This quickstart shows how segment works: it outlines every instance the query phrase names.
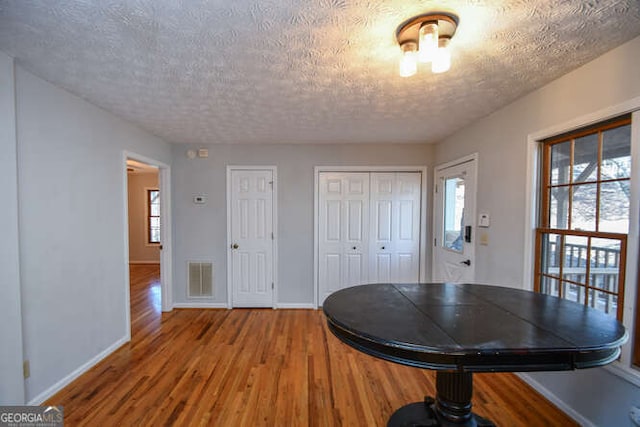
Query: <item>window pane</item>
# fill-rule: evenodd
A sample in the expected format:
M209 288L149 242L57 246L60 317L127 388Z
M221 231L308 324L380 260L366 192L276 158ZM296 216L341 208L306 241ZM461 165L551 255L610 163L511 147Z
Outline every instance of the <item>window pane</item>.
M565 282L562 282L562 292L563 298L572 301L584 304L585 300L585 287Z
M595 227L597 191L597 183L572 187L572 201L571 224L571 229L576 230L582 230L595 231Z
M604 290L613 292L617 292L618 288L619 271L620 263L621 241L613 239L592 238L591 243L590 266L591 282L591 286Z
M610 294L596 290L590 290L589 301L590 306L599 310L615 318L617 315L617 295Z
M588 238L579 236L565 236L564 252L563 279L585 284L587 283L586 270L588 258L587 246Z
M150 190L149 193L149 204L150 210L149 215L152 216L160 216L160 208L159 191L157 190Z
M553 145L551 148L551 185L565 184L569 183L569 173L570 159L571 141Z
M568 229L568 206L569 208L568 197L569 187L551 188L550 205L550 219L549 224L550 228L563 229Z
M559 297L559 282L557 279L543 276L541 286L541 292L545 294L554 296Z
M542 238L542 249L543 253L542 264L542 273L558 277L560 273L560 249L562 240L562 236L557 234L545 234Z
M603 153L601 179L605 180L610 179L626 178L630 177L631 161L630 125L626 125L620 127L608 130L603 132Z
M575 139L574 150L574 156L573 179L574 183L593 181L597 180L598 152L598 133Z
M443 246L448 249L459 252L463 251L463 222L465 190L465 182L463 177L455 177L446 179L444 187L445 192L444 197L444 227Z
M605 182L600 184L600 204L599 231L621 233L627 234L629 230L629 213L630 191L630 180L623 180L625 181Z
M160 241L160 229L158 228L151 228L150 233L150 242L155 243L159 243Z
M160 218L156 217L151 217L150 219L149 217L150 223L150 228L159 228L160 226Z

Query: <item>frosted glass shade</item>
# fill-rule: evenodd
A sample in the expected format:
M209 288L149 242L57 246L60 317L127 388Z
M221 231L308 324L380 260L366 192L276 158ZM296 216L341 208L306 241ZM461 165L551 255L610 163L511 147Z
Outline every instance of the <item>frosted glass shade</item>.
M400 62L399 71L400 77L409 77L415 75L417 72L417 44L413 42L406 42L401 45L402 52L402 56Z
M433 61L438 49L439 32L437 23L429 22L430 23L425 23L420 27L419 34L419 53L418 55L419 61L425 63Z

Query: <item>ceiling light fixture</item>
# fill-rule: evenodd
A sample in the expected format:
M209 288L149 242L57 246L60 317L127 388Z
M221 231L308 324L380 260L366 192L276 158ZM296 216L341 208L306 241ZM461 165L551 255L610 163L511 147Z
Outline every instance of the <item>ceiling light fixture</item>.
M433 73L441 73L449 70L451 63L451 53L449 47L449 43L457 28L458 22L458 16L447 12L431 12L416 16L406 21L399 26L396 32L396 38L401 49L402 54L400 62L400 76L407 77L417 74L418 62L431 63L431 69Z

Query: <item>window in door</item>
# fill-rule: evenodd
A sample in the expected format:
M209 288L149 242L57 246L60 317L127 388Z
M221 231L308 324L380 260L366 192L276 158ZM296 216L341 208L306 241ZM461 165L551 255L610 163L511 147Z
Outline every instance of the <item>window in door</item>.
M442 236L443 247L450 250L458 252L462 252L463 248L463 224L465 193L465 181L464 176L445 178L444 185L444 236Z
M631 116L624 116L601 124L542 141L541 197L539 227L536 232L536 246L535 289L539 292L574 301L594 308L622 321L627 238L629 227L631 149Z
M148 244L160 244L160 197L159 190L155 189L149 189L147 192L147 228Z

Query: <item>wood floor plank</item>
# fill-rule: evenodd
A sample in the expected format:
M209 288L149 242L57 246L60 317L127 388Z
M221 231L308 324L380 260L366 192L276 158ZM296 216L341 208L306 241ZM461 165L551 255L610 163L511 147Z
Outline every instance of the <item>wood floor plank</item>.
M215 310L181 309L166 313L160 313L159 266L138 265L130 267L132 340L47 401L46 405L64 405L67 426L123 425L266 426L384 426L395 409L435 393L435 373L395 364L362 354L342 343L329 332L321 311L254 309ZM512 374L476 374L474 378L474 411L493 420L499 426L577 426L575 422Z

